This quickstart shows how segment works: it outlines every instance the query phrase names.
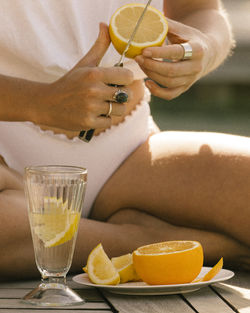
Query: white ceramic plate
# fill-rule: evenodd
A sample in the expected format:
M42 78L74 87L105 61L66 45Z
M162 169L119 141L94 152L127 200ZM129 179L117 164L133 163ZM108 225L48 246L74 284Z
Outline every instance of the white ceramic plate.
M224 281L229 279L234 276L234 272L230 271L231 270L222 269L212 280L205 282L189 283L185 284L165 285L149 285L143 282L131 282L120 284L114 286L106 285L99 285L91 283L88 277L87 273L80 274L73 277L73 280L76 282L87 286L100 288L116 294L133 295L163 295L185 293L195 291L201 288L211 284ZM203 267L198 277L204 276L212 267Z

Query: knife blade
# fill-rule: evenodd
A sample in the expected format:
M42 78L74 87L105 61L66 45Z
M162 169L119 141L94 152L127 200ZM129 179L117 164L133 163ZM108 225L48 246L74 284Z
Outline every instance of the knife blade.
M125 55L129 48L133 40L140 25L146 12L148 7L152 1L153 0L148 0L148 1L145 7L136 24L132 33L122 54L119 61L113 66L123 66L123 61L125 57Z
M117 67L123 67L123 63L126 53L128 50L132 42L141 23L146 12L148 7L152 1L153 0L148 0L147 4L146 4L144 9L139 18L133 30L122 54L119 60L114 66ZM91 129L87 131L83 130L81 130L78 137L83 141L85 142L89 142L92 138L94 134L94 129ZM123 86L117 85L112 85L110 86L121 87Z

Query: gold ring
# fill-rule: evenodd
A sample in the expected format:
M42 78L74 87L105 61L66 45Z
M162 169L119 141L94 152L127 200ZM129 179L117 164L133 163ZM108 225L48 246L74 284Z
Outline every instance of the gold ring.
M109 102L109 110L107 114L106 113L106 117L110 117L112 112L112 102Z

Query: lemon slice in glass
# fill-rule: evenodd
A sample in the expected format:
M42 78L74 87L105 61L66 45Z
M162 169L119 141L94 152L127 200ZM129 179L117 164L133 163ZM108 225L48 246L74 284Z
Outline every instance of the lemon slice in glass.
M53 247L64 243L72 239L76 233L78 228L78 224L80 219L80 213L73 210L67 208L67 204L62 202L60 199L52 198L44 200L44 209L42 213L33 213L30 215L33 231L36 236L41 240L46 248Z

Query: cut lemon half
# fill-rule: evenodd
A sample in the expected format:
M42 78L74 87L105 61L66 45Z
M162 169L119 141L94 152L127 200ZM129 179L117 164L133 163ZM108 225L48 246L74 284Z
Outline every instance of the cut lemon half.
M113 264L105 252L101 243L100 243L91 251L88 257L87 264L87 270L88 276L92 283L102 285L114 285L119 284L120 280L120 277L118 272Z
M166 19L162 12L151 6L148 6L148 8L129 48L126 53L126 57L133 58L141 53L144 48L151 46L161 46L165 40L168 30L168 24ZM112 16L110 21L109 30L111 40L116 50L121 54L122 54L133 31L137 22L141 15L145 7L145 4L132 3L123 6L116 10Z
M199 274L203 265L203 250L201 244L196 241L169 241L143 246L133 252L133 263L136 271L142 280L149 284L155 285L170 284L179 284L192 282Z
M52 198L45 198L44 201L44 209L43 213L35 213L37 212L30 213L30 219L34 235L38 237L43 243L46 248L54 247L61 244L65 243L73 238L77 231L80 218L80 213L67 208L67 204L62 202L60 199Z
M132 255L133 254L129 253L128 254L117 257L113 257L111 260L111 261L117 270L120 276L120 283L124 283L130 281L137 281L140 279L135 270L133 264L133 260Z

